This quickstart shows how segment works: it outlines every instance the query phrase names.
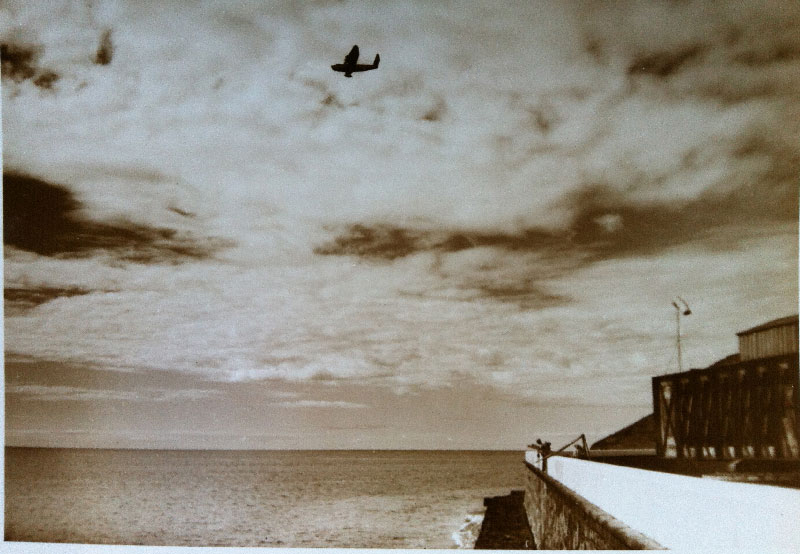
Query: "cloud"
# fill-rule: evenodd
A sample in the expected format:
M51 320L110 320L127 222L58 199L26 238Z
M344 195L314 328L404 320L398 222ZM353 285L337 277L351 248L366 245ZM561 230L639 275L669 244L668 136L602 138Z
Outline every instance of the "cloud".
M74 287L61 288L57 287L44 287L30 288L6 287L4 290L4 306L6 314L12 315L50 301L57 298L88 294L93 291Z
M5 252L6 348L11 354L97 366L122 374L164 372L181 378L187 387L314 387L274 402L352 402L333 393L358 384L373 391L356 402L370 407L377 394L442 394L468 383L539 402L647 404L647 377L673 365L671 297L682 294L696 311L687 325L687 362L700 366L732 351L734 332L796 308L797 175L800 171L798 12L796 3L639 2L495 5L471 3L458 10L423 2L403 1L380 6L367 4L198 3L175 8L129 3L43 5L5 2L0 42L19 48L5 69L3 91L4 158L8 168ZM346 80L328 69L357 41L364 53L381 52L381 69ZM59 75L49 91L32 84L47 69ZM315 405L295 405L298 419Z
M473 249L477 251L495 250L504 254L491 263L525 264L525 253L538 254L533 263L541 263L542 258L564 257L574 263L562 265L565 273L580 265L613 258L636 256L656 256L678 246L705 240L711 249L736 250L751 234L754 227L780 229L782 225L795 221L798 204L798 192L791 175L800 169L800 156L780 144L767 144L758 134L731 147L737 157L746 159L759 158L765 178L755 182L750 181L689 200L672 199L668 202L633 200L612 185L588 185L566 196L561 203L575 215L565 230L555 231L544 228L528 228L519 233L485 232L455 229L407 228L380 223L371 226L356 224L345 229L331 241L315 248L315 253L320 255L352 256L368 260L389 261L424 252L434 252L442 256ZM484 272L486 283L480 287L488 291L514 291L530 285L533 273L519 276L522 282L492 281L490 272ZM722 226L728 230L725 242L711 239Z
M123 261L143 263L180 263L188 260L207 258L226 244L222 241L211 239L198 239L182 236L174 229L164 228L155 228L124 221L109 223L88 220L78 216L80 206L67 189L32 177L6 172L3 177L4 244L46 256L66 257L87 256L98 250L109 251L115 257Z
M11 42L3 42L0 46L0 58L2 58L2 77L16 83L20 83L26 80L31 80L34 85L42 89L52 89L54 84L61 76L53 70L39 68L37 63L39 58L41 49L39 46L18 44Z
M107 65L111 63L113 56L113 44L111 38L112 32L110 28L103 31L100 37L98 47L95 55L94 62L99 65Z
M213 396L219 392L213 390L191 389L186 388L179 390L141 388L134 391L95 389L69 386L28 385L6 385L6 394L19 395L30 400L44 401L48 402L85 401L92 402L96 401L155 402L167 402L191 400L199 400Z
M335 408L356 409L367 408L367 406L363 404L344 401L309 400L298 400L294 401L286 401L272 404L278 406L292 408Z
M34 65L37 55L37 49L31 46L27 47L13 44L2 44L0 47L0 54L2 57L2 69L3 76L18 81L32 78L36 72L36 68Z
M118 165L134 167L146 158L200 193L214 198L220 182L226 182L216 225L228 232L247 234L260 208L337 226L393 219L397 228L416 218L444 226L517 233L533 227L559 228L575 214L562 198L593 181L609 182L616 189L649 202L696 198L733 178L743 180L751 173L745 163L726 164L726 155L706 156L718 143L737 139L758 118L784 115L785 105L742 102L725 108L701 91L728 82L781 83L776 100L798 89L785 55L780 70L732 66L730 59L746 51L769 51L770 40L793 41L788 31L757 35L745 30L745 16L766 26L770 19L763 14L714 8L712 32L693 23L702 6L691 2L686 12L631 3L625 8L547 8L529 21L513 8L497 10L491 21L478 17L478 6L446 18L437 8L408 3L388 11L395 22L392 32L344 6L278 7L268 17L253 5L242 6L239 12L200 5L146 20L133 5L93 14L93 28L84 32L88 58L97 46L98 35L114 26L115 62L99 73L75 62L75 53L51 52L76 83L86 81L86 87L64 94L63 101L87 121L113 121L83 135L86 142L113 144ZM340 57L342 30L347 29L387 52L387 69L353 84L330 76L328 57ZM32 122L18 101L8 130L17 137L7 154L13 162L19 152L43 152L43 146L26 148L24 127ZM46 176L81 158L60 146L63 152L25 161ZM120 196L118 208L140 221L146 212L131 190ZM610 62L599 65L583 51L584 36L592 36ZM199 44L185 39L185 33L200 27L212 40ZM630 79L650 78L661 71L668 78L630 88ZM688 155L709 164L685 172L683 161ZM200 162L207 157L209 140L214 144L214 168ZM95 202L98 188L75 182ZM665 31L665 20L682 24L679 33ZM729 26L743 32L735 44L729 43ZM649 73L628 75L644 59ZM299 23L315 32L290 34ZM798 136L790 129L783 132L788 145ZM236 65L230 62L231 51L239 52Z
M664 51L645 55L635 58L628 67L627 72L630 75L650 75L658 77L667 77L679 71L683 65L701 56L703 51L702 47L698 45L692 45L673 52Z
M315 253L322 255L353 255L370 258L391 260L408 255L420 250L421 246L413 235L406 230L388 225L381 225L374 227L369 227L359 224L354 224L348 229L346 234L336 237L331 244L315 247Z

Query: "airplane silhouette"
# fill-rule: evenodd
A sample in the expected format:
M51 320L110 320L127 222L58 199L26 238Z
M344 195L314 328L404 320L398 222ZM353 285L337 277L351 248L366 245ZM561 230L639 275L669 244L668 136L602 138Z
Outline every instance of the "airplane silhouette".
M343 72L345 77L352 77L352 72L362 72L377 69L380 61L380 57L377 53L373 64L357 64L359 53L359 49L357 45L354 45L342 64L335 64L330 67L336 72Z

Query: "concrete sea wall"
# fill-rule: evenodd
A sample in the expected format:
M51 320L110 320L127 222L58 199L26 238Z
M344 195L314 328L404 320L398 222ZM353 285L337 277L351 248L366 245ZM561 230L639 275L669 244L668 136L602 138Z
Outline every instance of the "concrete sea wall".
M559 456L549 458L547 475L537 467L536 452L526 454L528 466L525 501L527 515L538 546L544 549L627 549L660 548L720 551L744 550L800 552L800 490L663 473Z
M586 549L597 550L660 549L661 545L642 535L589 502L533 465L528 464L524 504L529 524L538 548L544 550L573 550Z

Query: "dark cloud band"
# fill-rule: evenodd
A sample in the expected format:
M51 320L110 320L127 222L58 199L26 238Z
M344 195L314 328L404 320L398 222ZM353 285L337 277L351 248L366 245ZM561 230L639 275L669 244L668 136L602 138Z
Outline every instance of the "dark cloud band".
M218 239L201 239L184 236L174 229L151 227L130 222L97 222L82 218L77 210L81 207L67 188L32 177L6 171L3 182L4 245L50 257L77 258L95 255L101 251L109 253L118 260L147 264L160 263L180 263L208 258L228 244Z
M33 287L29 288L23 287L5 287L4 292L5 309L13 315L13 312L25 310L48 302L57 298L79 296L87 294L93 291L75 287Z
M391 261L420 252L431 251L449 253L481 247L495 248L513 252L532 252L548 254L588 254L590 259L599 260L633 256L653 256L668 248L702 239L704 233L724 225L731 228L729 248L734 248L743 235L735 231L738 226L744 233L753 224L767 226L795 221L798 208L798 191L790 177L796 169L798 160L787 151L767 169L762 183L747 183L725 194L706 194L690 201L667 203L637 203L628 199L613 187L606 185L588 185L562 199L563 207L575 215L566 231L531 227L512 233L446 229L415 229L387 223L351 225L340 230L333 240L314 249L317 255L355 256L366 259ZM748 143L741 156L774 153L772 149L758 141Z

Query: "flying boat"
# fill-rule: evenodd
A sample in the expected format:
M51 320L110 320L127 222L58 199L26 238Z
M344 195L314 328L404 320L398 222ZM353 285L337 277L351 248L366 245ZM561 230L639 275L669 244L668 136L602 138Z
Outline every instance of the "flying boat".
M357 63L359 55L359 47L355 44L349 53L345 56L344 63L340 64L335 64L330 67L336 72L343 72L345 77L352 78L352 73L372 70L377 69L380 61L380 56L377 54L372 64L359 64Z

